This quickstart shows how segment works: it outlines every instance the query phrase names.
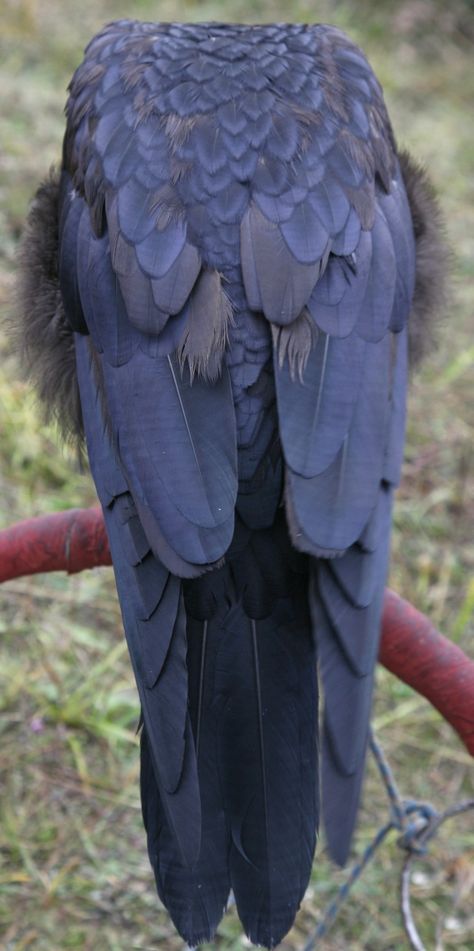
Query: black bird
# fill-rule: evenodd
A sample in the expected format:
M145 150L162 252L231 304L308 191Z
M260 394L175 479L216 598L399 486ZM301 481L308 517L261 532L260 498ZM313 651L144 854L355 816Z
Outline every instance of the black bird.
M20 335L27 363L43 397L68 433L85 434L90 464L107 525L124 625L141 701L141 795L150 856L158 891L183 938L192 946L213 938L232 889L244 929L253 942L273 948L290 928L311 874L320 802L330 853L341 864L348 857L362 780L388 554L393 490L399 479L404 437L408 317L421 344L429 337L427 322L441 296L444 254L438 210L424 175L396 146L379 85L362 52L337 29L320 25L157 24L122 21L110 24L92 40L70 86L62 167L36 194L22 251ZM318 670L324 694L321 741L318 745Z

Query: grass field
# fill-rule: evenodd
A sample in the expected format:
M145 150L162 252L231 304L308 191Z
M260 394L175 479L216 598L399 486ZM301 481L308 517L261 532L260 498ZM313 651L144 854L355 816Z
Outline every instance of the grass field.
M472 3L441 3L297 2L292 5L267 0L210 2L106 2L102 0L0 0L0 308L7 314L14 304L15 251L32 191L60 154L66 85L89 37L105 21L126 15L149 19L326 20L341 26L365 48L383 84L398 139L428 165L442 201L453 252L453 293L437 350L413 382L404 477L396 507L391 584L472 654L474 591L474 401L472 384L474 359L474 140L472 124L474 11ZM105 568L70 578L58 574L4 584L0 599L0 946L7 951L179 949L183 946L157 900L146 855L138 798L137 701L124 643L111 572ZM59 445L54 431L43 425L33 400L0 334L0 527L28 515L94 503L91 480ZM473 792L472 762L458 739L428 704L383 670L379 673L374 722L404 794L434 802L440 809ZM472 814L445 826L428 863L417 862L413 887L416 920L427 949L473 949L474 937L474 819ZM402 857L393 835L362 879L321 948L394 951L408 947L398 908L398 879ZM312 882L296 924L281 948L300 949L343 875L326 861L323 842L318 851ZM370 764L355 849L359 853L386 818L387 804L374 768ZM246 946L232 911L223 921L214 947L228 951Z

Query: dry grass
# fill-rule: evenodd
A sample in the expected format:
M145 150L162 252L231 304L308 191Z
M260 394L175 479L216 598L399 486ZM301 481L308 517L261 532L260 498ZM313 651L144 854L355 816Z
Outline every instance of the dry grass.
M0 615L0 932L5 950L23 951L178 949L183 946L157 902L146 855L138 798L137 703L123 640L110 572L104 569L70 579L60 575L19 581L3 586ZM445 6L420 0L396 5L347 2L319 5L318 16L344 26L366 49L382 80L400 141L426 161L441 194L455 256L454 296L437 352L413 383L405 472L396 510L392 586L430 615L441 628L469 650L474 596L473 400L474 149L471 124L474 83L468 38L473 25L469 3ZM3 0L0 55L2 114L0 120L0 304L5 311L12 303L14 254L29 198L38 180L60 154L65 87L85 41L102 22L128 12L124 2ZM89 480L57 446L54 433L40 424L34 404L0 338L0 490L0 525L43 511L90 503L95 497ZM428 704L384 671L380 672L374 720L404 794L433 801L440 808L472 792L472 767L464 748ZM414 883L416 918L428 949L436 947L436 929L444 915L443 948L470 949L474 941L474 923L469 914L474 888L474 821L466 816L445 827L431 863L418 865ZM401 927L397 891L401 856L393 835L355 891L322 948L391 951L408 947ZM290 18L285 4L244 0L207 3L162 1L158 14L163 18L268 20ZM298 950L343 875L330 866L320 848L310 889L296 926L282 947ZM371 764L356 846L360 851L387 816L384 792ZM229 951L246 945L233 912L223 922L214 946ZM128 3L134 15L152 19L158 12L155 3ZM292 6L291 19L314 19L313 4L300 2Z

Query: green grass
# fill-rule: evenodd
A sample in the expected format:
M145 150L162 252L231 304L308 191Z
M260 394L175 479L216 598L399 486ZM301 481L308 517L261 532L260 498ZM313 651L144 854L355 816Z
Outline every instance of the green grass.
M104 21L123 15L162 19L321 20L336 22L364 46L383 83L398 138L428 164L442 200L454 255L453 299L440 334L440 346L412 384L404 480L396 505L391 584L472 653L474 582L473 396L474 158L471 115L474 90L470 44L473 32L472 4L401 3L293 3L268 2L122 2L3 0L0 16L0 87L3 91L0 130L0 307L8 312L14 304L14 254L31 193L60 153L66 85L88 39ZM179 949L183 946L157 900L147 859L138 798L137 704L110 570L102 569L70 578L60 575L23 579L4 585L0 597L0 940L8 951ZM75 458L58 446L55 432L43 425L33 400L0 336L0 526L33 514L92 503L95 496L89 476L79 471ZM435 711L406 686L381 669L373 718L404 795L432 800L440 809L473 792L472 767L468 753ZM429 862L417 861L413 885L415 918L427 948L434 948L440 916L445 916L444 947L466 950L473 947L474 821L472 814L444 826ZM398 878L403 857L393 834L357 886L322 948L391 951L407 948L398 908ZM332 868L321 845L318 851L311 886L295 926L282 948L299 949L345 874ZM355 849L360 853L387 816L386 799L374 766L370 764ZM246 946L232 910L220 927L214 947L228 951Z

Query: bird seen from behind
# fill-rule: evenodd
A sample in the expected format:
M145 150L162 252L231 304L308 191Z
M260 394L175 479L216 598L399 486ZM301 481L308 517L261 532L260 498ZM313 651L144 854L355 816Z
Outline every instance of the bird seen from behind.
M334 27L319 25L158 24L121 21L108 25L91 41L70 85L62 165L40 188L32 206L21 253L17 334L30 376L67 437L84 440L105 517L125 630L141 704L141 799L149 853L158 891L180 934L191 947L213 939L232 890L243 927L251 942L273 948L290 929L310 878L320 811L331 856L342 865L348 857L360 797L389 552L392 501L402 462L408 365L426 345L442 294L445 256L439 212L424 172L396 145L379 84L360 49Z

